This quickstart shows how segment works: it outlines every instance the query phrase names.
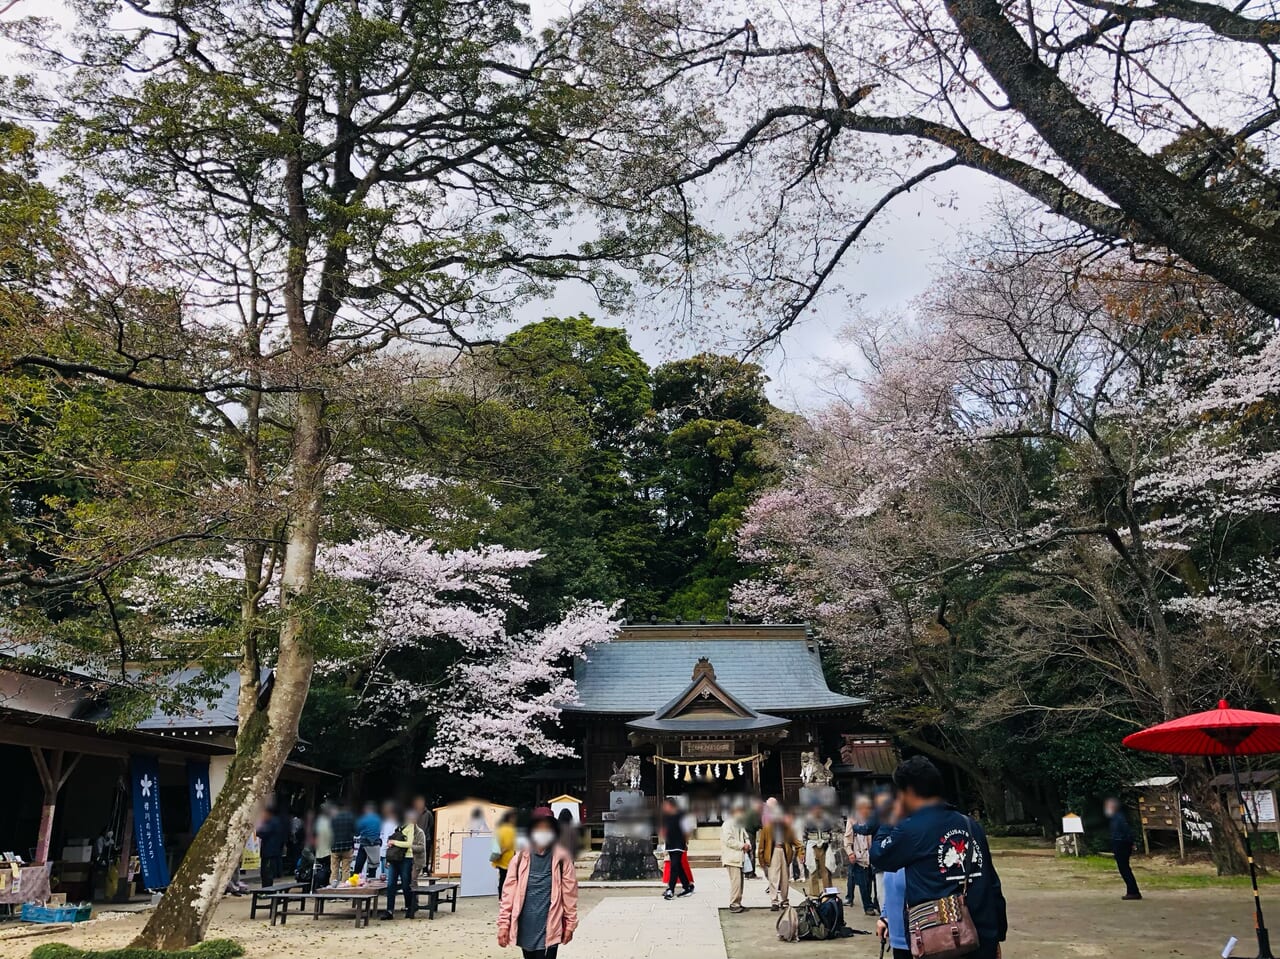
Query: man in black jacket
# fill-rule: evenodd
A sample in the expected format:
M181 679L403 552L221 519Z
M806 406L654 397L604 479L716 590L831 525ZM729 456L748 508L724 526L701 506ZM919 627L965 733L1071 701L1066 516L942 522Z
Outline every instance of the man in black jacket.
M1142 896L1130 864L1135 841L1133 832L1119 800L1114 797L1108 797L1104 803L1104 811L1109 823L1111 845L1118 871L1126 886L1126 892L1122 899L1127 900L1141 900Z
M288 836L288 827L272 803L267 806L256 832L260 845L260 881L263 888L271 886L283 873L283 858Z
M335 886L340 885L347 880L354 855L355 833L355 818L349 807L344 803L339 805L331 818L332 841L331 864L332 882Z
M1007 932L1005 900L984 832L975 821L952 807L942 799L942 776L926 757L913 757L900 764L894 775L901 818L894 827L880 826L870 850L870 863L879 873L905 869L904 925L906 909L929 901L963 893L979 937L979 948L972 955L978 959L997 959Z
M663 895L664 899L670 900L676 897L675 888L678 881L682 887L679 897L685 897L694 893L694 886L687 867L687 840L683 816L677 804L672 799L666 798L662 807L662 818L660 826L660 837L665 844L669 859L669 872L667 888Z

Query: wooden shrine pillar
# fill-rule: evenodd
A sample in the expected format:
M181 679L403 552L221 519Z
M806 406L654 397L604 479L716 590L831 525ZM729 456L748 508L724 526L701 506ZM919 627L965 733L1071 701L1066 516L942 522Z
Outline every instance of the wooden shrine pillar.
M762 777L762 761L760 757L760 745L759 741L754 741L751 746L754 757L751 764L755 793L764 799Z
M656 773L655 803L654 812L655 822L660 823L662 805L665 800L666 777L669 771L667 764L660 761L664 755L664 744L659 740L655 745L655 756L654 760Z
M128 870L132 852L133 824L132 789L127 787L124 794L124 813L120 839L120 849L117 865L117 883L114 902L128 902L132 897L133 883L129 876ZM126 759L124 781L129 784L129 765Z
M64 763L65 753L60 749L51 750L47 758L43 748L32 746L30 750L43 788L43 801L35 854L35 863L48 863L58 795L81 758L80 754L75 754L69 763Z

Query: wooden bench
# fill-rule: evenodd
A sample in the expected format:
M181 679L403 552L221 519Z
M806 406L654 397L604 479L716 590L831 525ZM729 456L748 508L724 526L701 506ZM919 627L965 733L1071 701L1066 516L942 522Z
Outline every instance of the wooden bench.
M281 925L286 924L290 902L299 902L300 912L305 910L308 902L312 903L312 918L317 919L323 914L326 901L349 900L354 910L355 927L359 928L368 925L379 896L384 892L384 887L326 888L314 891L288 892L275 893L266 897L270 904L270 925L275 926L278 918Z
M308 888L308 884L296 881L283 881L269 886L251 890L251 897L250 918L255 919L258 908L265 908L270 904L263 902L272 895L282 893L287 893Z
M434 919L442 901L449 904L452 912L456 913L459 884L447 882L431 882L418 884L414 888L415 896L419 897L418 902L421 907L421 897L425 896L428 919Z

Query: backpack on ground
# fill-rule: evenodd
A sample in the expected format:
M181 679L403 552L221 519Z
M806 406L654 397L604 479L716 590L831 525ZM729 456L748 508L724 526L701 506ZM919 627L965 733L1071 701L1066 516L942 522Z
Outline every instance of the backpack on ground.
M843 903L838 895L825 895L817 902L817 911L825 934L821 938L828 939L845 937L847 927L844 920Z
M799 917L795 907L788 905L783 907L776 924L777 935L779 940L786 942L795 942L800 939L799 930Z
M828 938L828 933L821 916L818 902L806 897L797 908L798 919L797 928L799 940L824 940Z

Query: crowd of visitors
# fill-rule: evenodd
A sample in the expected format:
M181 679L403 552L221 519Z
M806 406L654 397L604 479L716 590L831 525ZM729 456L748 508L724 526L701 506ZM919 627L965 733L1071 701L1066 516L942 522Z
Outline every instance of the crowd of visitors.
M955 910L943 904L962 900L971 919L974 959L997 959L1007 930L1004 896L985 833L979 823L943 800L943 778L935 765L925 757L912 757L896 768L892 788L876 797L858 796L843 822L821 803L812 803L799 819L773 798L757 806L740 801L720 828L721 861L729 876L729 911L742 912L743 879L755 855L764 871L773 912L789 911L792 883L802 880L807 900L825 917L830 904L835 934L845 928L842 906L853 907L856 899L866 916L877 918L876 933L897 959L930 954L926 941L933 917ZM665 897L671 898L678 878L683 883L687 828L675 802L664 809L663 833L673 863ZM847 884L842 901L835 884L835 875L843 870ZM692 883L685 883L683 895L692 892Z
M773 911L790 910L792 889L800 882L807 902L834 904L843 928L843 907L860 906L865 915L876 918L876 933L896 959L930 953L921 946L930 914L944 910L939 904L961 896L972 927L975 959L998 959L1007 928L1003 892L981 824L944 801L942 776L930 760L916 756L898 765L892 787L874 797L859 795L843 820L817 801L797 815L774 799L737 802L720 827L720 855L729 880L729 911L742 912L744 881L762 870ZM427 866L433 815L421 796L408 804L366 802L357 815L347 803L327 802L312 817L287 816L268 805L257 827L263 887L270 886L292 869L294 878L317 887L379 879L387 883L384 921L395 918L398 898L408 919L416 915L415 884ZM573 815L539 806L519 832L515 812L504 813L493 830L490 863L496 870L499 890L498 942L519 947L526 959L556 959L559 947L572 941L577 924L578 889L574 863L581 843ZM663 803L658 833L667 853L666 900L694 894L688 861L689 839L698 824L670 797ZM1130 898L1141 898L1126 862L1134 840L1118 803L1109 800L1113 849ZM835 876L843 871L845 885L842 898Z
M273 802L266 804L255 831L258 843L260 884L264 889L286 878L308 883L312 888L343 885L354 876L364 880L379 880L387 882L386 908L380 916L385 920L394 918L398 896L408 919L415 915L414 885L429 863L427 852L433 817L423 796L403 805L389 801L382 804L365 803L358 817L343 801L324 802L312 815L283 815ZM238 896L250 891L237 877L228 885L227 892Z

